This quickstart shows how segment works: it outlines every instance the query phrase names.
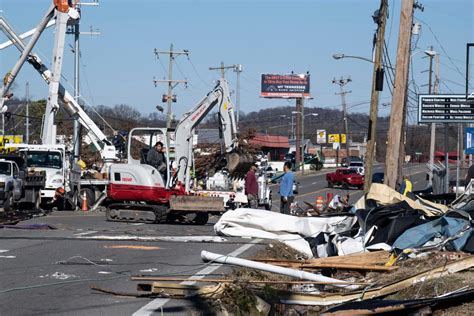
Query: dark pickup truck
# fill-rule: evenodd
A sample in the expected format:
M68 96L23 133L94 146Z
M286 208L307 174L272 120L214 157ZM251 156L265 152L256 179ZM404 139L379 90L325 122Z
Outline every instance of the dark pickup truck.
M342 169L338 169L334 172L326 174L326 178L329 188L331 188L335 185L340 185L344 188L353 187L357 187L358 189L362 189L364 184L364 176L358 174L356 170L350 169L344 169L340 168Z

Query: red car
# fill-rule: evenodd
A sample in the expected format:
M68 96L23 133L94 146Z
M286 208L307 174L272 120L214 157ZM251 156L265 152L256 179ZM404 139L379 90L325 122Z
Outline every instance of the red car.
M362 189L364 184L364 177L356 172L356 170L350 169L338 169L334 172L326 174L326 178L329 188L331 188L335 185L341 185L345 190L349 187L357 187L358 189Z

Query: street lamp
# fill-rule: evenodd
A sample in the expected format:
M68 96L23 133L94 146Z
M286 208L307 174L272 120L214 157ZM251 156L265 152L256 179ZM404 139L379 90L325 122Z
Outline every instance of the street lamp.
M346 55L342 53L335 53L337 54L333 54L332 57L337 60L348 58L357 59L365 61L372 63L374 63L374 61L364 57L359 56L347 55ZM382 66L393 70L396 69L387 65L383 64Z

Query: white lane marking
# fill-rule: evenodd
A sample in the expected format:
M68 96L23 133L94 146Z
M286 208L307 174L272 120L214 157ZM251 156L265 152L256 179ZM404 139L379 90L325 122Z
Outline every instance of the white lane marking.
M0 255L0 258L12 259L16 258L16 256L8 255L10 256Z
M0 253L4 253L10 251L8 250L0 249Z
M82 236L91 234L99 232L97 231L88 231L86 232L85 232L74 234L74 236Z
M141 308L132 315L135 316L148 316L154 313L159 311L163 306L172 299L166 298L157 298L152 301ZM215 264L217 265L208 266L189 278L189 281L184 281L179 284L186 285L192 285L196 283L196 282L192 280L198 280L205 277L205 275L209 274L213 272L222 266L222 264ZM237 256L249 249L257 243L261 241L261 239L254 239L251 243L245 244L238 248L234 251L228 254L228 256Z

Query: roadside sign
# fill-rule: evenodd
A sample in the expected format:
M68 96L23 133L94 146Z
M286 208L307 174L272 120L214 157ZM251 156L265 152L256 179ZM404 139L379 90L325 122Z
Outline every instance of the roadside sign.
M474 122L474 98L468 98L467 100L465 95L444 94L442 95L419 95L418 110L418 123L455 123Z
M326 130L317 130L317 144L325 144L326 142Z
M474 128L465 128L464 137L465 154L474 154Z
M346 143L346 134L329 134L328 137L328 143Z
M346 141L346 134L340 134L341 143L344 143L345 145Z
M328 139L328 143L332 144L333 143L339 143L340 141L339 135L341 134L329 134Z

